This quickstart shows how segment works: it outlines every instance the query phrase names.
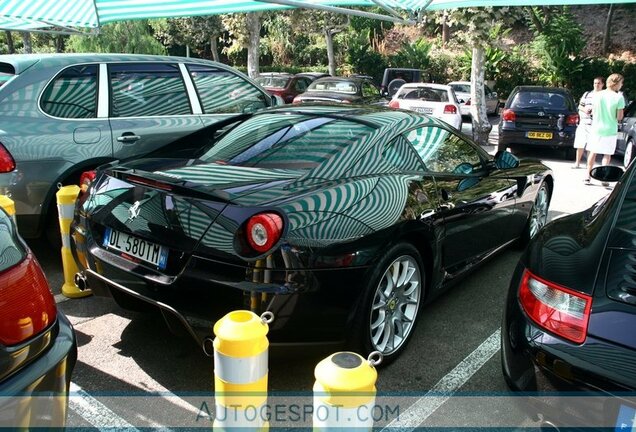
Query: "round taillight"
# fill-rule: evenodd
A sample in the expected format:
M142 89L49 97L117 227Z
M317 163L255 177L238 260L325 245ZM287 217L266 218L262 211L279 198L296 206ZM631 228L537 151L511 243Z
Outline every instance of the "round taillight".
M250 246L256 251L260 253L268 252L279 240L283 229L283 220L277 213L262 213L252 216L247 223L247 239Z
M394 99L392 99L388 104L389 107L394 108L400 108L400 105L398 100Z

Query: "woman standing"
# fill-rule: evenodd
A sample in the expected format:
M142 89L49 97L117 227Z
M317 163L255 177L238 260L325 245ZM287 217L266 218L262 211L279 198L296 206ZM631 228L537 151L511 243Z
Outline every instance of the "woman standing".
M623 84L624 77L619 74L611 74L606 81L606 89L596 94L593 101L592 112L591 140L587 146L588 153L587 166L587 174L586 183L590 185L590 172L594 165L597 153L603 155L602 165L608 165L615 151L617 140L618 124L623 118L623 109L625 106L624 98L619 92Z

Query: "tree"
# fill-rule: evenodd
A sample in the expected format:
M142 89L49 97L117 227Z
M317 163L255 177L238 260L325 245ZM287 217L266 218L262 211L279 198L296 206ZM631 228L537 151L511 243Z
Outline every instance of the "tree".
M260 38L260 33L262 25L261 20L262 12L251 12L253 13L241 14L222 15L222 21L223 25L227 30L231 39L230 45L227 49L228 53L234 52L247 49L247 63L248 75L253 78L259 76Z
M29 32L20 32L22 37L23 43L23 49L25 53L31 53L33 52L32 48L31 33Z
M12 35L10 31L5 31L5 37L6 35L8 53L10 54L14 54L15 52L15 48L13 39Z
M99 34L90 36L80 35L74 35L70 37L67 46L67 50L73 52L102 52L144 54L165 54L165 48L154 38L147 20L137 20L133 21L123 21L106 25L102 27Z
M605 55L608 53L611 42L612 21L613 17L614 9L614 3L609 5L608 13L606 18L605 31L603 39L602 50L602 54Z
M218 44L218 40L224 30L221 19L218 15L180 18L158 19L149 22L156 38L167 48L178 46L188 46L202 57L204 57L208 46L213 60L219 61Z
M473 138L481 144L487 144L488 136L492 128L487 117L484 86L485 76L485 47L488 41L491 28L497 23L506 23L515 18L510 7L482 7L480 8L462 8L449 11L449 26L456 26L460 29L455 35L467 43L472 51L471 74L471 109Z

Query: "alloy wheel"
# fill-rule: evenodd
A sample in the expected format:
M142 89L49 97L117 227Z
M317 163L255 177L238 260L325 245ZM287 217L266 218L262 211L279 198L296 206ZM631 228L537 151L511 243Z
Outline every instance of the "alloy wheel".
M532 208L529 223L529 237L533 238L546 223L547 221L549 202L549 194L546 186L542 185L539 190Z
M373 349L381 352L385 355L389 355L397 351L406 341L414 326L421 299L421 273L416 260L407 254L394 260L385 271L375 291L370 314L370 336Z

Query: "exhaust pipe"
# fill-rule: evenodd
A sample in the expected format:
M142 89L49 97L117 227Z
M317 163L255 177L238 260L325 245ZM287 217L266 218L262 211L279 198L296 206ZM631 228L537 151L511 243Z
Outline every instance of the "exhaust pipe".
M553 423L549 421L545 420L543 420L540 425L540 430L543 432L559 432L559 428Z
M84 273L83 272L79 272L74 275L74 282L76 286L80 291L85 291L88 287L88 285L86 277Z

